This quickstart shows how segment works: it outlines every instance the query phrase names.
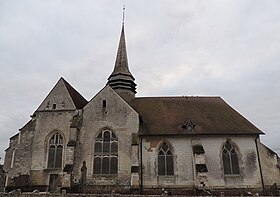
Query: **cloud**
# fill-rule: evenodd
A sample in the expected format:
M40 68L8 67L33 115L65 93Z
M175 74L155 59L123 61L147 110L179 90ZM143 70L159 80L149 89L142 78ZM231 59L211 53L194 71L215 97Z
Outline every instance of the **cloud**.
M126 12L125 27L130 69L136 79L138 96L179 95L219 95L223 98L232 106L266 133L262 140L269 146L279 152L278 133L280 117L279 67L280 41L280 2L276 0L268 1L243 0L221 1L188 1L184 0L168 1L115 1L111 0L101 1L89 0L81 1L37 1L33 0L19 1L1 1L0 10L0 62L1 74L0 82L1 102L0 125L1 130L0 149L0 156L4 159L4 149L8 147L8 139L17 132L29 119L29 115L33 113L60 77L62 76L68 81L83 95L89 100L106 84L107 77L112 72L116 54L122 19L122 5L126 3Z

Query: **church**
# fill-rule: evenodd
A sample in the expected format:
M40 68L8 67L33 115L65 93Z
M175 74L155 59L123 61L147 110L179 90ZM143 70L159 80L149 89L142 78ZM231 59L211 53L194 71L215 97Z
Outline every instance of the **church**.
M124 25L123 23L114 68L105 85L89 102L63 78L60 78L53 88L32 115L30 121L20 129L18 133L10 138L9 146L6 150L4 165L6 191L20 188L24 191L32 191L36 189L43 191L58 192L65 189L70 192L93 193L109 193L113 190L119 193L159 194L164 190L177 194L190 194L223 192L231 194L240 194L246 192L264 192L280 185L280 169L278 155L273 151L260 142L259 136L264 133L231 107L220 97L181 96L175 97L136 97L136 88L135 79L129 69L126 46Z

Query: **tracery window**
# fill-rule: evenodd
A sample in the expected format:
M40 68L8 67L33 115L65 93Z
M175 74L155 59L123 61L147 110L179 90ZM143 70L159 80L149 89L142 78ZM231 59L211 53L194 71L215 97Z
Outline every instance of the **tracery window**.
M239 164L238 155L235 146L229 141L227 141L224 145L222 149L222 155L223 163L224 173L225 175L229 175L240 174L239 168Z
M62 167L62 163L63 147L63 138L61 134L55 132L49 141L48 154L48 168L60 168Z
M158 152L158 175L174 175L174 170L173 157L173 153L169 145L165 142L164 142L160 148Z
M112 131L108 130L104 130L99 134L95 140L94 151L94 159L93 174L117 174L118 172L118 140L116 136Z

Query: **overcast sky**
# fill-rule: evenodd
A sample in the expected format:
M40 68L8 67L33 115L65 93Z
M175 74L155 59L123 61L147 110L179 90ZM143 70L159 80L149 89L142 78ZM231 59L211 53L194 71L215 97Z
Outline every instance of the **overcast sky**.
M85 0L81 1L63 0L24 0L0 0L0 70L1 74L0 83L0 133L0 164L4 159L4 150L8 147L9 139L13 135L30 120L30 116L37 108L58 80L62 76L89 101L106 84L107 80L113 69L120 34L122 19L122 5L126 3L125 22L126 38L130 70L136 79L138 96L176 96L181 95L192 96L201 95L220 96L229 104L259 128L267 134L261 138L267 146L280 153L280 38L280 0L215 0L209 1L191 0L137 0L133 1L115 0Z

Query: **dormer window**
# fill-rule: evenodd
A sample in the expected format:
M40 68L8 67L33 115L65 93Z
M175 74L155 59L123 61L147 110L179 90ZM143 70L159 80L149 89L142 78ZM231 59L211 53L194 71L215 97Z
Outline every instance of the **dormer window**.
M186 131L193 131L193 129L194 129L196 125L189 119L184 123L185 124L181 127L188 130Z

